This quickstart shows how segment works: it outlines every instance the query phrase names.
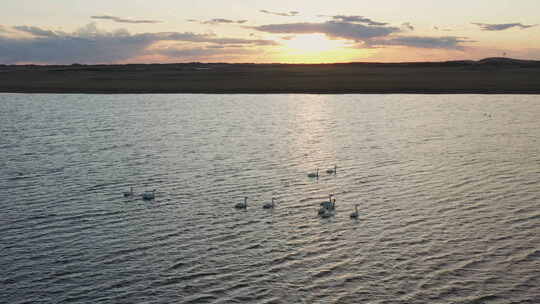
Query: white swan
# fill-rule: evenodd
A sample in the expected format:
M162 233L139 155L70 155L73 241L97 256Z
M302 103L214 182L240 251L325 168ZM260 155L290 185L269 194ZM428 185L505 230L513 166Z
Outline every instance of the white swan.
M145 200L151 200L155 199L155 193L156 189L151 190L153 191L147 191L143 193L142 194L142 199Z
M358 204L356 204L355 207L355 211L350 214L350 218L355 219L357 219L359 215L358 212Z
M244 203L237 203L235 206L236 209L247 209L247 199L249 198L245 197L244 198Z
M333 175L337 174L337 164L336 166L335 164L334 169L330 169L326 170L326 173L329 174L335 174Z
M323 209L330 210L334 210L335 208L335 198L333 198L333 194L329 194L329 200L327 201L325 201L320 204L321 206L321 210ZM321 212L322 211L318 212L321 213Z
M134 193L133 191L133 187L130 187L130 191L124 192L123 191L123 196L126 197L132 197Z
M311 178L318 178L319 176L319 170L317 167L316 173L309 173L307 176Z
M274 201L276 200L272 197L272 199L271 203L267 203L263 205L263 208L266 209L273 209L275 205Z
M327 201L322 202L320 205L321 206L319 210L318 209L318 214L322 217L328 217L332 215L332 213L335 209L335 198L333 198L333 194L329 194L329 200Z

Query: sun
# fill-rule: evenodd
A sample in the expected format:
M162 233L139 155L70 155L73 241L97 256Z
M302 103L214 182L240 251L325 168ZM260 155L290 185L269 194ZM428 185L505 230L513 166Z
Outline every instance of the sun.
M325 35L321 34L302 34L284 40L283 44L287 48L292 51L300 51L306 53L316 53L329 51L341 48L346 47L346 43L342 40L334 40L328 39Z
M333 39L330 39L323 34L301 34L289 37L281 37L281 46L277 54L273 56L272 60L276 62L293 63L328 63L343 62L360 61L368 57L372 54L371 50L355 47L354 41Z

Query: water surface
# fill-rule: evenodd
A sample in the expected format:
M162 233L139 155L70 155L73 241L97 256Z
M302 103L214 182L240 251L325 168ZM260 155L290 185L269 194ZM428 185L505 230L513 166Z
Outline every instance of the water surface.
M482 303L540 303L540 121L539 96L485 95L36 95L0 94L0 193L0 266L2 270L0 298L7 303ZM324 220L316 216L317 207L331 192L337 196L337 216ZM132 185L137 193L157 188L157 199L150 202L121 196ZM234 210L233 205L249 196L247 211ZM274 196L279 203L273 211L260 208ZM348 219L354 205L359 204L359 220ZM306 177L318 168L322 171L319 181ZM324 173L335 164L339 167L336 176Z

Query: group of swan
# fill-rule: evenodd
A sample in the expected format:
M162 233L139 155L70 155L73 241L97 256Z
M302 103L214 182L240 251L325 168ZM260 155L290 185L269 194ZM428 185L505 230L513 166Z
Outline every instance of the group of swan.
M335 215L335 208L336 200L333 196L333 194L329 194L329 200L325 201L320 204L321 207L318 211L318 215L323 218L327 218ZM244 202L237 203L234 207L237 209L242 209L247 210L248 202L247 204L248 197L244 197ZM273 209L275 206L275 198L272 198L271 202L266 202L263 206L264 209ZM355 211L350 214L350 218L357 219L359 215L358 210L358 203L355 207Z
M329 200L321 203L318 211L318 215L324 218L332 217L335 213L335 206L336 200L333 196L333 194L329 194ZM155 199L156 188L151 191L146 191L140 194L143 200L151 200ZM247 203L248 197L244 197L244 202L237 203L234 207L237 209L247 209L248 204ZM268 202L263 205L263 209L273 209L275 206L275 198L272 197L271 202ZM134 197L135 195L132 187L130 187L130 191L123 192L123 197ZM355 211L350 214L350 218L357 219L359 215L358 212L358 203L355 206ZM327 174L337 174L337 165L332 169L325 170ZM317 178L319 177L319 170L317 167L316 173L310 173L307 175L308 177Z
M151 190L153 191L146 191L140 194L143 200L151 200L155 199L155 195L156 189ZM130 191L123 192L123 196L126 197L134 197L135 195L134 190L133 192L133 187L130 187Z
M325 201L320 204L320 208L318 211L318 215L322 218L327 218L335 215L336 200L333 196L333 194L329 194L329 200ZM350 219L356 219L359 217L358 208L358 203L355 207L355 211L350 214ZM328 174L332 174L337 175L337 165L335 165L333 169L331 168L325 171ZM319 178L319 169L318 167L315 173L309 173L307 176L311 178Z
M248 197L244 197L244 202L242 203L237 203L235 206L236 209L247 209L247 201ZM263 205L263 208L266 209L273 209L275 205L275 198L272 197L272 198L271 202L269 202Z
M317 168L315 173L309 173L306 175L310 178L319 178L319 168ZM333 169L331 168L326 170L327 175L328 174L332 174L336 175L337 173L337 165L335 165Z
M318 211L318 215L323 218L327 218L332 216L335 215L336 204L336 200L333 196L333 194L329 194L329 200L325 201L320 204L321 207ZM355 207L355 211L349 214L351 219L356 219L359 217L358 208L358 204L356 204Z

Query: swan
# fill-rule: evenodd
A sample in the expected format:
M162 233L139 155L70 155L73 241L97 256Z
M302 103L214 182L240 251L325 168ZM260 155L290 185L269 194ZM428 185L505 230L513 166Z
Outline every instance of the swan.
M350 218L355 219L357 219L359 215L358 212L358 204L356 204L355 207L355 211L350 214Z
M153 191L147 191L143 193L142 192L142 196L143 200L151 200L155 199L155 193L156 189L151 190Z
M271 203L267 203L263 205L263 208L266 209L273 209L275 204L274 202L275 200L273 197Z
M333 194L330 194L329 197L329 201L325 201L320 204L320 209L318 210L318 214L322 217L328 217L332 215L331 211L335 210L335 198L333 198Z
M335 208L335 198L333 198L333 194L329 194L329 200L327 201L322 202L320 205L321 205L321 209L332 210L336 209Z
M319 170L317 167L316 173L309 173L307 176L311 178L318 178L319 176Z
M236 209L247 209L247 201L248 197L244 197L244 203L237 203L235 206Z
M335 164L334 169L330 169L326 170L326 173L329 174L335 174L333 175L337 174L337 164L336 166Z
M123 196L126 197L132 197L134 193L133 192L133 187L130 187L130 191L124 192L123 191Z

